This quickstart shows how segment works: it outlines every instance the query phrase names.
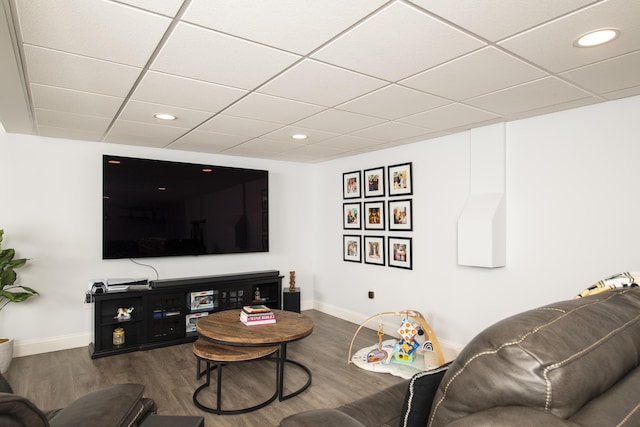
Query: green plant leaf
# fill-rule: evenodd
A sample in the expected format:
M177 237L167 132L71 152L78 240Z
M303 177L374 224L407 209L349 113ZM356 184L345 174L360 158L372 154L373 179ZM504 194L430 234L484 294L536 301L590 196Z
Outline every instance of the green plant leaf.
M8 299L9 301L14 302L21 302L33 296L34 296L34 294L27 292L18 292L0 291L0 297L4 297Z

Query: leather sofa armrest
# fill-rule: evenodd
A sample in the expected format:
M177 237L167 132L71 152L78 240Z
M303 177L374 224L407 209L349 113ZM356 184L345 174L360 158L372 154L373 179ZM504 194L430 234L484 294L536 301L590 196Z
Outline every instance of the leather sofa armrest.
M10 427L16 426L47 427L48 423L45 414L38 409L32 402L25 398L11 393L6 393L0 392L0 425Z
M141 397L145 386L138 384L121 384L103 388L85 395L76 400L63 409L55 413L49 421L51 427L83 427L89 425L93 427L104 427L137 426L148 414L157 412L157 407L151 399Z
M496 407L483 411L477 412L449 423L446 427L475 427L479 426L488 427L537 427L541 426L550 427L579 427L578 425L548 412L528 407Z

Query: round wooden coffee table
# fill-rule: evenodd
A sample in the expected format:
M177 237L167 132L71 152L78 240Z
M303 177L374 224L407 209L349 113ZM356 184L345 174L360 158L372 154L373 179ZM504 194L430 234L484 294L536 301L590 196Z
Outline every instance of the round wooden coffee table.
M211 314L198 320L196 327L196 331L201 339L225 346L252 347L279 346L276 359L277 392L280 402L300 394L310 386L312 377L311 371L301 363L287 358L287 344L306 337L312 333L314 325L310 318L300 313L273 309L277 323L251 326L247 326L240 321L240 310L227 310ZM285 366L287 363L296 365L306 372L308 378L306 383L298 389L286 395L284 393Z

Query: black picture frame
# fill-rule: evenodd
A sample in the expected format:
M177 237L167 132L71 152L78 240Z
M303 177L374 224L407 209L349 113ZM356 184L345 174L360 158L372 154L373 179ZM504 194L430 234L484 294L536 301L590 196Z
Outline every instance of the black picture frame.
M364 224L364 230L385 230L385 205L384 201L376 201L374 202L364 202L364 212L362 220Z
M412 270L412 238L408 237L403 237L389 236L387 239L388 247L387 245L388 253L388 266L393 267Z
M352 199L361 198L361 171L353 171L349 172L343 173L343 199Z
M413 214L412 199L396 199L388 201L388 229L391 231L413 231L412 222Z
M343 228L346 229L360 230L362 226L362 215L361 202L350 202L346 203L343 203Z
M385 197L385 167L378 167L376 168L368 169L364 170L363 174L363 178L364 198Z
M362 239L360 235L343 235L343 260L349 262L353 262L362 263Z
M399 164L393 165L387 167L387 171L388 193L390 197L405 195L413 195L412 176L412 162Z
M364 262L367 264L377 265L382 266L386 266L385 249L385 236L364 236L363 248L362 248L364 255Z

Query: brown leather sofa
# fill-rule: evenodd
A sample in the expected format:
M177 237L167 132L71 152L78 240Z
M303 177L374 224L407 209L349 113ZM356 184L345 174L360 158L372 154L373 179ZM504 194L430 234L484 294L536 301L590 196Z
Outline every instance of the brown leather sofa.
M143 397L144 386L139 384L122 384L109 386L87 394L81 397L62 409L43 411L37 408L32 402L25 398L14 394L10 386L0 373L0 426L5 427L119 427L138 427L148 415L158 411L155 402L151 399Z
M363 399L338 408L314 410L293 415L282 420L281 427L343 426L356 427L423 425L428 427L507 426L530 427L581 426L640 426L640 288L635 286L555 303L509 317L488 328L473 339L456 358L439 382L434 396L418 396L407 391L410 382L404 382ZM409 419L406 408L418 403L428 409L422 420Z

